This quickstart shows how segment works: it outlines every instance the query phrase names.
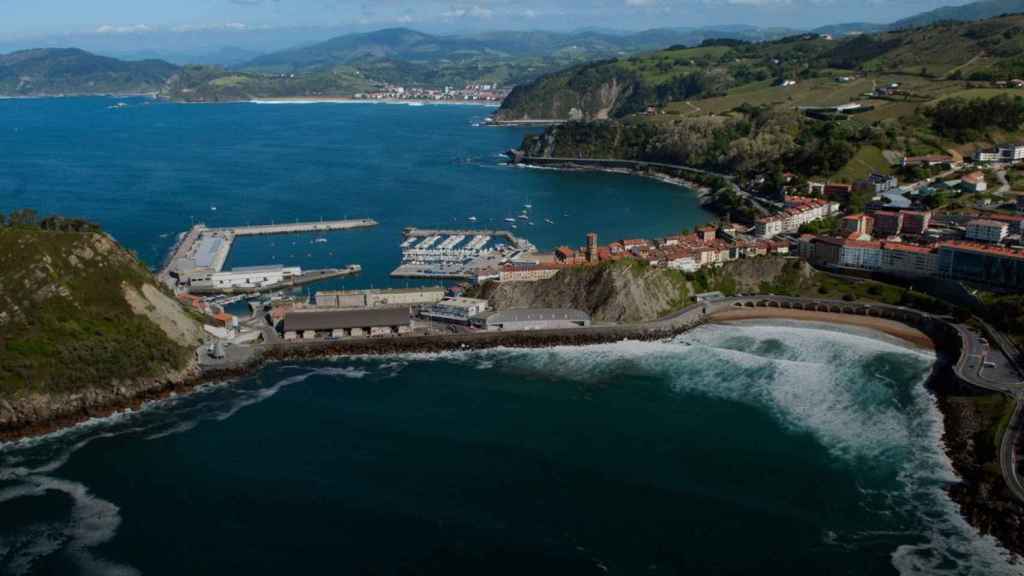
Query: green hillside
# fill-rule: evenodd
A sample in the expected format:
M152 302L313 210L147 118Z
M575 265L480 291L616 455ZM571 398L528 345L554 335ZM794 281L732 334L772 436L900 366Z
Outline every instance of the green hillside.
M0 400L9 399L25 393L76 393L95 388L107 388L139 378L161 378L188 365L201 334L197 323L184 313L175 300L158 290L148 270L133 256L90 223L53 218L37 222L31 212L22 212L0 219Z
M1024 12L1024 0L985 0L958 6L946 6L898 21L889 26L894 29L900 29L924 26L944 21L973 21L991 18L1006 14L1011 14Z
M162 89L166 81L179 69L175 66L161 60L150 60L131 62L99 56L77 49L35 49L0 55L0 95L11 96L63 95L76 94L107 94L154 93Z
M684 111L672 103L691 101L687 108L697 113L704 108L700 100L708 100L709 111L720 111L729 104L754 103L772 105L833 105L855 98L877 86L893 82L910 85L911 100L927 100L964 86L963 81L987 82L1024 76L1024 16L1016 15L969 23L944 23L917 29L832 39L813 34L754 44L709 40L703 47L672 49L574 67L541 78L514 90L498 114L500 119L553 118L621 118L655 106ZM856 84L835 81L841 77L859 78ZM783 80L797 81L797 87L779 87Z

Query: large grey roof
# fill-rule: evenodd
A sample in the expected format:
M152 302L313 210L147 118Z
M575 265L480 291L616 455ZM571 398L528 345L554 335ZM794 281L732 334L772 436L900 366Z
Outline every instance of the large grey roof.
M340 329L363 328L406 325L410 324L409 308L381 308L379 309L354 310L308 311L298 311L287 314L284 319L284 331L330 330Z
M583 311L574 309L528 308L487 312L479 315L491 323L497 323L520 322L550 320L559 321L584 322L590 320L590 315Z

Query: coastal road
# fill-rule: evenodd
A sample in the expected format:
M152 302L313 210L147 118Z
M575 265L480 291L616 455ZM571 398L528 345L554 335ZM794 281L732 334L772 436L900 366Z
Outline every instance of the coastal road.
M1015 398L1016 402L1015 408L1001 442L999 456L1000 468L1010 490L1019 500L1024 501L1024 485L1018 472L1016 448L1019 442L1022 427L1024 423L1021 416L1024 411L1024 394L1018 393Z

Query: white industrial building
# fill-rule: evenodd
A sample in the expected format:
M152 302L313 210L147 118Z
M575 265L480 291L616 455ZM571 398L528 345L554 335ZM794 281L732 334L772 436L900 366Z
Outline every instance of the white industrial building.
M439 285L430 287L394 289L374 289L347 291L321 291L316 293L315 298L317 307L332 308L371 308L387 306L410 306L434 304L442 300L445 296L445 289Z
M301 267L293 266L271 265L273 266L261 266L233 268L232 271L211 273L198 278L193 278L191 283L193 287L202 288L230 289L235 288L260 288L272 286L292 278L301 276L302 272Z
M488 300L457 297L450 297L443 300L421 311L421 315L430 319L468 324L472 318L488 310Z

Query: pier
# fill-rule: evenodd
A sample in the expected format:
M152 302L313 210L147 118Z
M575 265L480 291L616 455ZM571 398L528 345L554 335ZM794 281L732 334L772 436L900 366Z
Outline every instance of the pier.
M237 237L328 232L374 227L379 223L372 219L325 220L308 222L274 223L267 225L250 225L214 228L198 223L182 235L171 251L164 266L158 274L158 279L172 290L188 285L194 277L202 277L221 272L228 258L234 241ZM348 268L319 271L309 271L299 283L305 283L351 273Z
M229 233L236 237L245 236L270 235L336 231L377 226L378 222L372 219L353 219L351 220L343 220L308 222L302 222L262 225L257 225L221 228L207 228L211 232L218 232Z

